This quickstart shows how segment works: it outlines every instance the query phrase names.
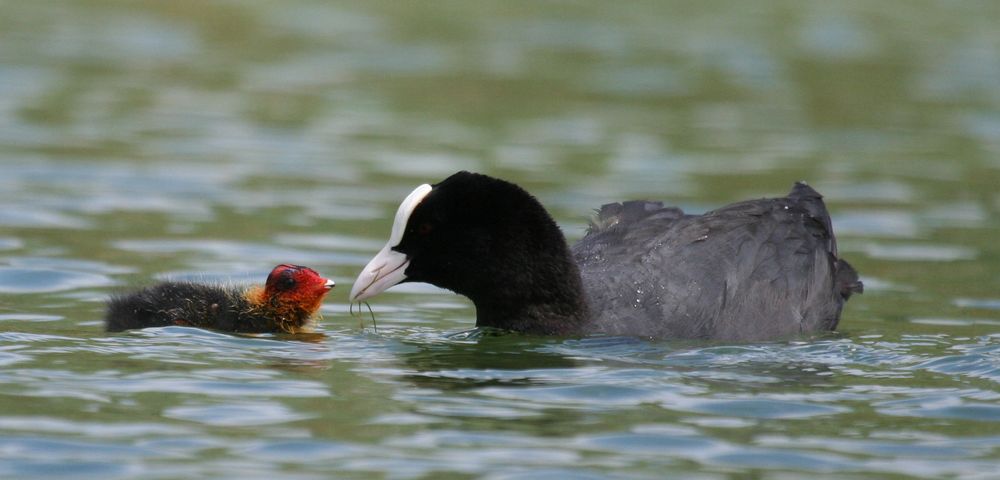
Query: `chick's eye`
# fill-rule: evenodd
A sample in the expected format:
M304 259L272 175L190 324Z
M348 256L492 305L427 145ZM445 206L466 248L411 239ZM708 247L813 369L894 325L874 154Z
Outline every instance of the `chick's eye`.
M289 289L293 288L296 284L296 280L290 276L286 276L281 278L279 282L279 287L283 289Z

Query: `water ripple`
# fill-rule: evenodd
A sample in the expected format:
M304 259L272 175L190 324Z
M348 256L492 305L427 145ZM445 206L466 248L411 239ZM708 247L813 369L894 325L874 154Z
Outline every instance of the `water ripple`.
M107 276L100 274L59 270L28 268L16 268L0 267L0 293L14 293L18 294L55 292L83 288L91 288L111 286L116 283Z
M307 419L314 416L308 414L296 413L283 405L271 403L257 403L240 402L235 403L204 405L192 405L172 407L163 412L164 417L190 421L213 426L248 427L286 423Z
M698 478L996 478L1000 451L1000 355L997 234L1000 71L996 7L989 2L923 2L920 8L899 8L898 2L772 2L770 10L752 2L670 4L663 2L423 2L0 2L0 408L0 478L288 478ZM326 317L315 335L234 335L177 326L111 334L102 331L101 300L122 286L171 279L261 283L273 263L306 263L345 286L384 241L392 214L407 191L462 168L515 179L539 197L571 238L584 234L588 209L621 199L656 198L698 213L738 199L781 194L796 179L806 179L827 197L842 250L870 287L845 307L841 333L753 344L656 341L617 337L543 338L474 328L475 309L465 298L426 285L404 284L374 306L380 328L349 314L339 287L321 309Z

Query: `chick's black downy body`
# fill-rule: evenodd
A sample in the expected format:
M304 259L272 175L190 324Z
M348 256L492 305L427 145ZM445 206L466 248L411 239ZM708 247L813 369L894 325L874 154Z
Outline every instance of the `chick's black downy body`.
M178 325L184 325L236 332L273 332L274 321L262 310L247 300L244 289L184 282L166 282L148 287L128 295L117 296L109 301L107 315L107 331Z

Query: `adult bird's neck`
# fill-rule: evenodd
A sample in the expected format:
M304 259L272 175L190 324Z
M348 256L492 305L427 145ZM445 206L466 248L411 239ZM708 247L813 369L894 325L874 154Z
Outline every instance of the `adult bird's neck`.
M583 293L582 282L578 268L569 256L567 248L557 259L550 259L533 264L529 271L511 272L512 277L496 283L502 286L493 290L488 294L470 297L477 308L477 326L498 328L533 334L552 335L574 335L582 332L589 319L589 309Z

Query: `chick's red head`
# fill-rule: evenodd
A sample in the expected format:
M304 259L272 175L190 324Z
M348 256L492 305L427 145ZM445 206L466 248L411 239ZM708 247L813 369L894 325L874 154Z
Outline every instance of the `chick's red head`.
M294 306L311 313L318 309L324 295L336 285L333 281L323 277L313 269L298 265L282 264L275 267L268 276L264 289L265 296L271 300L289 307Z

